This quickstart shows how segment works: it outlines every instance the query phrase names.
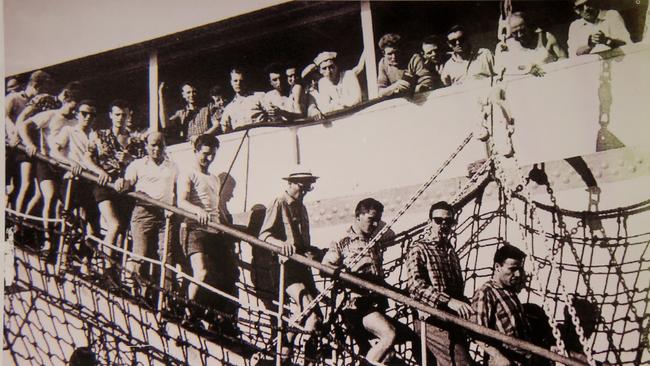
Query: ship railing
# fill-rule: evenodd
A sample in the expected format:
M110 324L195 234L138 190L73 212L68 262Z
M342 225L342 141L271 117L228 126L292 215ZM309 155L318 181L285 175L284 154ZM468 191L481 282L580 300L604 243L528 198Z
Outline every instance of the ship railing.
M391 288L367 281L351 273L345 272L336 267L324 264L299 254L284 257L281 248L261 240L251 235L230 226L214 222L208 222L207 227L273 253L280 257L280 276L277 312L272 311L248 304L204 282L196 280L190 275L168 264L164 260L156 260L138 255L126 249L105 243L98 238L90 237L100 244L134 258L165 268L211 292L250 309L260 311L278 319L278 339L282 339L282 322L290 320L283 316L285 306L284 297L284 264L287 259L317 270L326 276L345 282L342 286L347 287L351 285L370 291L429 315L443 323L460 327L472 335L491 344L507 345L561 364L573 366L585 366L584 362L555 353L526 341L506 335L497 331L477 324L415 300ZM176 206L164 203L138 192L128 192L123 194L141 202L166 210L181 217L194 220L195 215ZM72 167L66 163L36 152L35 158L61 169L72 172ZM63 243L58 250L54 271L60 271L64 268L68 247ZM85 170L78 176L99 185L99 177ZM68 184L66 190L65 209L69 208L72 184ZM161 289L165 286L165 271L161 271L159 285ZM421 326L421 344L426 345L426 330ZM60 221L63 235L67 226L64 220ZM422 358L426 361L426 347L422 347ZM166 219L166 232L170 231L170 220ZM21 144L15 148L27 153L27 151ZM276 357L276 362L281 362L279 353ZM156 309L161 310L160 298ZM113 183L107 185L114 189ZM168 250L166 242L164 250ZM41 221L44 219L35 217Z

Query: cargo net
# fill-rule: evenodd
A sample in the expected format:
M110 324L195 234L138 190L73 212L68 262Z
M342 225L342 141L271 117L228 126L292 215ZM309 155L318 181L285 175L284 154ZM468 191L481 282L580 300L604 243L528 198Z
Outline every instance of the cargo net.
M170 222L169 249L177 261L166 263L148 258L138 258L147 263L139 273L128 272L129 234L121 247L109 245L86 231L87 224L75 210L65 210L44 229L43 219L7 211L8 243L16 243L15 262L16 275L5 296L4 347L15 364L62 364L75 357L94 357L101 364L240 364L249 360L254 364L273 363L279 333L297 333L292 359L293 363L337 364L368 364L364 356L372 337L365 330L345 319L344 301L349 291L347 284L314 274L320 295L303 313L318 306L325 320L312 338L314 351L306 355L304 344L309 333L289 314L287 303L282 310L283 324L278 328L278 256L250 244L232 242L236 260L235 287L211 278L200 284L200 295L192 302L184 295L193 276L179 249L178 223ZM498 155L483 162L454 200L458 222L452 239L464 267L465 293L468 297L491 276L493 251L505 243L516 245L527 252L526 271L530 274L520 297L526 304L528 321L535 329L535 339L528 340L562 354L583 354L592 366L596 361L627 365L648 364L648 316L650 260L647 256L650 234L636 228L646 226L650 201L612 210L576 212L560 209L549 180L537 179L535 184L522 175L512 186ZM390 300L386 315L395 320L398 337L392 364L420 365L419 337L414 331L415 312L403 305ZM412 242L422 236L426 223L398 234L386 247L383 267L387 285L406 294L407 273L404 260ZM387 227L394 223L453 159L454 154L412 198ZM260 223L253 219L264 211L253 213L248 232L256 236ZM541 190L547 205L532 200L531 190ZM42 247L46 230L54 247L46 253ZM483 356L475 345L471 355L479 362ZM134 284L140 284L144 292L133 293ZM163 263L168 273L160 275Z

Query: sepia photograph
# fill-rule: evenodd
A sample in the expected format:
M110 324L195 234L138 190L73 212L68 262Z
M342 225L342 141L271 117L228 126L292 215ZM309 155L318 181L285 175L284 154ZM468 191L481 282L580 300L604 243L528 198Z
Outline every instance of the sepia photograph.
M91 365L245 365L551 366L650 365L650 12L648 0L445 0L412 1L162 0L1 0L4 64L3 229L2 365L86 366Z

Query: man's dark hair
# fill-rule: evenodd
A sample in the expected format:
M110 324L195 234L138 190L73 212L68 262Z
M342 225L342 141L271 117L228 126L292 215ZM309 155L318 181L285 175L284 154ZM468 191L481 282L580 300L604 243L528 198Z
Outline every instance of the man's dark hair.
M247 74L246 73L243 69L243 68L237 66L235 67L234 67L230 70L229 75L234 74L232 73L243 75Z
M359 201L355 209L355 217L357 217L372 210L378 211L376 212L382 215L384 208L382 203L372 198L366 198L360 201Z
M199 136L198 136L194 143L194 149L197 151L201 149L201 147L206 146L211 148L218 149L220 144L219 145L219 140L215 137L207 134L203 134Z
M50 87L52 83L52 78L48 73L41 70L37 70L30 75L28 83L38 90L44 90Z
M468 35L465 27L459 24L456 24L454 25L444 34L448 35L452 33L460 31L463 32L464 36L467 37Z
M78 81L74 81L69 83L63 88L61 93L63 98L64 103L65 102L75 102L79 99L79 95L81 94L80 88L81 90L80 84Z
M75 349L69 359L68 365L73 366L93 366L97 365L97 359L95 353L88 347L80 347Z
M181 91L183 87L187 85L193 88L195 88L195 83L193 81L189 80L184 80L180 85L180 87Z
M493 260L495 264L503 265L506 259L512 259L522 261L526 256L526 254L518 248L509 244L506 244L501 247L497 249L494 255L494 259Z
M79 111L80 107L84 105L86 105L93 108L96 108L96 104L94 100L90 99L84 99L77 103L76 110Z
M109 111L112 111L112 108L115 107L119 108L123 110L127 109L129 108L129 104L125 100L119 99L115 99L117 100L113 100L109 105Z
M445 210L449 211L453 216L454 212L453 206L451 206L448 202L444 201L441 201L434 203L431 207L429 211L429 219L433 219L433 212L436 210Z
M268 77L269 74L273 73L278 74L282 76L285 75L286 68L282 65L280 63L274 62L275 63L268 64L264 69L265 75Z
M439 48L443 47L445 43L442 38L437 35L430 35L428 36L424 37L420 44L429 44L437 46Z
M391 33L387 33L389 34L384 34L380 39L378 43L378 47L382 50L387 47L400 48L402 41L401 42L401 37L399 34Z
M210 96L217 97L223 97L225 96L223 87L219 85L214 85L210 90L209 92Z

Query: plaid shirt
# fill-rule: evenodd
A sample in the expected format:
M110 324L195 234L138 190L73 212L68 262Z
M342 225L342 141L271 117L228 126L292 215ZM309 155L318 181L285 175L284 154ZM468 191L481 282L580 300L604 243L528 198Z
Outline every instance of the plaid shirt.
M408 273L407 288L412 297L417 300L435 307L440 307L447 304L451 298L463 300L464 282L461 271L459 259L453 248L449 243L437 242L418 241L413 243L408 253L407 264Z
M476 322L480 325L496 330L503 334L525 340L529 338L529 326L524 313L522 305L515 292L503 287L491 279L477 290L472 299L472 306L476 313ZM505 352L511 354L514 350L504 348L510 350Z
M113 179L119 177L125 170L127 165L133 160L144 156L144 146L142 140L132 137L126 132L120 136L124 141L124 145L120 143L119 139L113 133L111 128L91 132L89 139L88 150L93 161L107 173ZM116 156L116 152L126 152L130 154L133 159L126 159L123 161L118 160Z

